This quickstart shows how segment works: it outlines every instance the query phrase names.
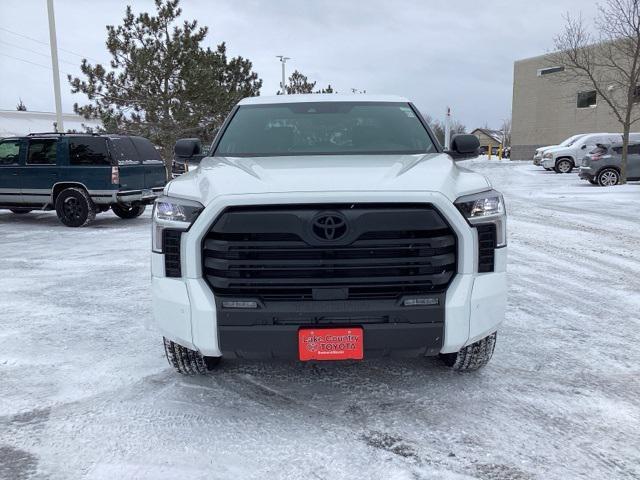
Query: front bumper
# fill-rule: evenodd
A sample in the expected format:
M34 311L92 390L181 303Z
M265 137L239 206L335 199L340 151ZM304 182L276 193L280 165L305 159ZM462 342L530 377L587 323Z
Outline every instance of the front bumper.
M437 192L372 193L368 199L366 193L338 192L334 194L324 193L249 195L238 198L219 198L206 208L189 231L182 234L181 260L182 278L166 278L164 272L164 255L152 253L152 287L154 316L158 327L165 337L188 348L200 351L203 355L257 358L274 357L297 358L297 331L305 327L305 317L316 326L326 317L331 326L362 326L364 331L365 358L383 355L414 356L453 352L496 331L504 316L506 304L506 248L495 249L495 272L477 274L477 231L468 225L450 201ZM392 302L372 301L363 302L349 301L306 301L286 305L282 302L274 302L262 312L255 310L246 312L246 322L228 324L210 287L203 278L201 254L202 239L221 211L229 205L254 205L294 203L314 203L321 202L430 202L445 216L458 237L458 271L437 307L404 307ZM286 324L293 317L296 324Z
M541 164L541 157L535 156L533 158L533 165L538 166L542 165Z
M552 158L543 158L541 161L541 166L543 166L545 168L554 168L555 166L555 160Z

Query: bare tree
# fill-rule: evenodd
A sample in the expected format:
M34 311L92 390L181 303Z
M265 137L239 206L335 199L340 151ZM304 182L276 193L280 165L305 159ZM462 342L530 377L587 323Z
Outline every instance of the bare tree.
M445 133L445 126L444 122L434 118L427 114L424 114L423 117L442 146L444 145ZM453 120L450 125L451 135L466 133L466 126L457 120Z
M623 129L623 142L620 183L626 183L627 158L629 135L632 126L640 120L640 89L639 85L640 75L640 0L607 0L598 7L598 14L594 24L597 34L592 36L581 16L574 17L567 14L564 31L554 39L556 51L549 58L557 66L565 67L559 78L591 85L598 95L609 107Z

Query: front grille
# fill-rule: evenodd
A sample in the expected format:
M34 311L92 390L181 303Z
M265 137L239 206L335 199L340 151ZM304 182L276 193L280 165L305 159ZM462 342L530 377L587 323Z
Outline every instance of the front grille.
M494 272L495 251L496 245L496 228L495 224L487 224L485 225L479 225L476 227L478 235L479 244L478 253L478 273Z
M181 237L182 231L180 230L165 229L163 232L163 249L165 264L165 275L168 277L181 277L181 266L180 253Z
M358 204L354 205L314 205L231 208L222 213L203 241L203 269L206 280L217 295L259 297L264 300L363 299L389 299L404 294L418 294L445 291L456 271L456 236L441 216L431 205L391 205ZM313 220L324 212L346 220L346 232L341 239L325 241L314 235Z

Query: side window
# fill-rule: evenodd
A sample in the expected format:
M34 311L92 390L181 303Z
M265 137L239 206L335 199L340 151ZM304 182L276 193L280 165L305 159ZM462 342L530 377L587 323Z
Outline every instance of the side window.
M55 165L56 161L57 139L34 139L29 141L29 144L26 165Z
M99 137L77 137L69 139L69 145L70 165L97 166L106 166L111 164L106 144L106 139Z
M114 159L118 165L125 165L138 164L140 160L138 153L129 137L110 137L110 148Z
M17 140L10 140L6 141L0 142L0 166L5 165L17 165L19 161L20 146L21 142Z
M139 137L131 137L131 140L134 144L139 154L140 158L144 162L152 161L157 162L162 162L162 157L158 151L150 141L145 138Z

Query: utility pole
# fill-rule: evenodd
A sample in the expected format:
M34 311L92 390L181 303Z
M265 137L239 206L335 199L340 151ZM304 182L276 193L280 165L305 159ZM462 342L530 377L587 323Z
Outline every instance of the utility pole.
M447 107L447 110L445 120L445 136L444 143L445 143L444 147L447 151L450 147L450 139L451 131L450 120L451 112L450 107Z
M283 55L279 55L275 58L279 58L281 62L282 66L282 75L281 88L282 94L286 94L286 87L285 89L286 82L285 67L286 61L290 59L290 57L282 56Z
M51 56L53 75L54 92L56 113L56 132L64 132L61 103L60 80L58 59L57 50L57 45L54 10L53 0L47 0L48 19L49 25L50 42Z

